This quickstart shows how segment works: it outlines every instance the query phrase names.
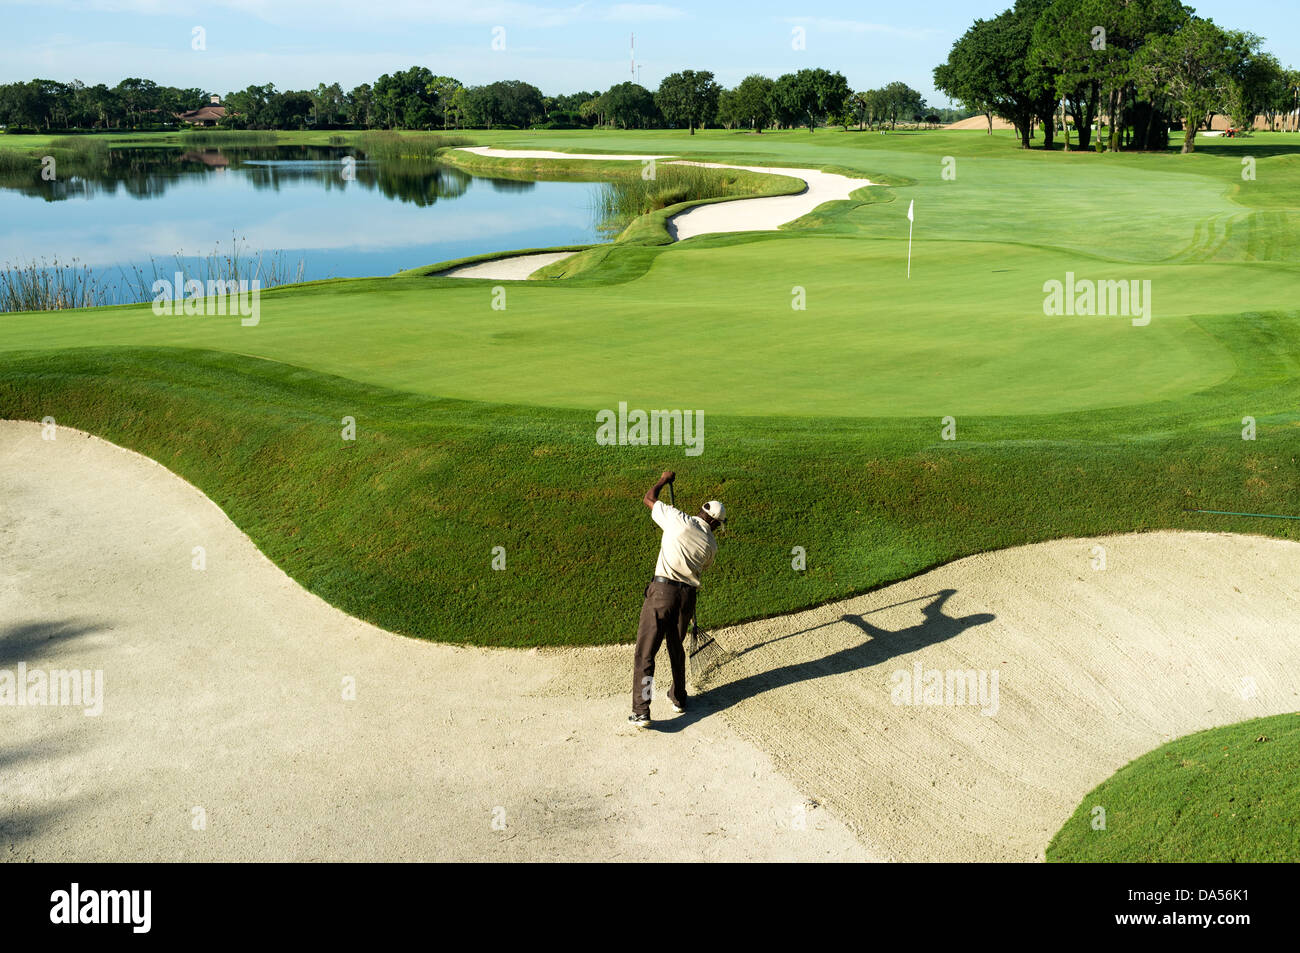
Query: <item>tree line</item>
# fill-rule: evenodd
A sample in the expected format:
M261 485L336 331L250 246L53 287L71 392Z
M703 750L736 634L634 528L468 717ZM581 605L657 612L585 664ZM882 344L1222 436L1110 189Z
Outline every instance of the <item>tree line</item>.
M746 128L758 133L768 129L839 124L861 128L925 121L936 123L972 113L929 108L920 93L899 81L875 90L853 92L842 74L819 68L800 70L774 79L754 73L729 90L719 85L710 71L685 70L666 76L655 91L632 82L618 83L602 93L588 92L549 96L528 82L509 80L469 86L419 65L345 90L337 83L301 90L279 90L270 82L227 93L222 102L227 111L219 126L242 129L332 129L579 128L601 126L624 128L681 127L693 132L704 127ZM162 86L143 78L127 78L113 87L42 79L0 85L0 124L10 131L116 130L176 127L178 114L206 105L209 95L200 89Z
M1284 116L1293 131L1300 122L1300 71L1283 67L1274 55L1261 51L1262 39L1253 33L1222 28L1177 0L1017 0L1014 7L991 19L980 19L953 45L947 60L933 71L936 87L990 121L997 115L1014 124L1024 148L1029 148L1037 125L1043 130L1044 148L1053 148L1057 129L1063 131L1065 149L1072 149L1071 132L1079 149L1166 149L1171 130L1183 130L1183 153L1195 151L1195 134L1218 114L1228 116L1235 127L1249 131L1261 115L1272 125Z

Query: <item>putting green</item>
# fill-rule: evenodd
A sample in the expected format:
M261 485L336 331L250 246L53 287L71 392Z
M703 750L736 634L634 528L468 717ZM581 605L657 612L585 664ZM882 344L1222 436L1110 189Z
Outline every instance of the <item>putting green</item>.
M257 328L221 317L158 317L145 307L4 317L0 351L96 346L164 346L210 349L264 358L416 394L589 411L617 406L695 408L712 414L862 417L980 414L1024 415L1099 409L1174 399L1223 383L1236 369L1226 349L1190 317L1292 310L1299 271L1293 193L1300 171L1294 155L1262 156L1256 181L1242 182L1236 156L1095 156L1013 152L1002 141L968 133L883 137L844 134L682 137L660 132L599 139L585 134L548 136L543 144L572 149L607 148L844 169L906 186L872 188L857 202L832 203L778 233L706 237L667 247L620 246L580 280L507 284L504 310L493 309L495 283L423 278L343 281L267 293ZM1150 325L1135 328L1127 316L1045 316L1044 283L1077 280L1150 282ZM909 281L904 200L914 196L921 211ZM485 135L499 146L539 145L539 136ZM953 158L955 179L942 177L944 158Z
M900 243L779 235L710 247L688 244L659 250L645 275L617 286L531 282L507 285L504 310L492 309L494 283L420 279L340 282L263 296L259 325L245 328L234 317L156 316L146 307L41 315L8 315L3 340L13 349L114 345L198 347L256 356L420 394L593 410L617 405L688 407L721 414L865 416L972 414L1033 414L1117 406L1177 397L1225 380L1235 367L1224 349L1188 318L1212 310L1203 295L1249 298L1260 310L1284 308L1299 275L1292 266L1216 265L1118 265L1061 251L966 242L928 243L910 282L889 280L907 267ZM1124 316L1045 316L1043 282L1069 274L1086 279L1151 281L1152 323L1140 327ZM801 288L804 310L794 309Z

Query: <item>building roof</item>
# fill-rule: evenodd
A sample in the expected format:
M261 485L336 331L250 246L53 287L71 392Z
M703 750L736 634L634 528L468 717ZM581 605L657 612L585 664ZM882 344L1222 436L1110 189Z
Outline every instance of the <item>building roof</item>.
M191 122L218 121L226 116L226 107L222 105L205 105L197 109L177 114L182 121Z

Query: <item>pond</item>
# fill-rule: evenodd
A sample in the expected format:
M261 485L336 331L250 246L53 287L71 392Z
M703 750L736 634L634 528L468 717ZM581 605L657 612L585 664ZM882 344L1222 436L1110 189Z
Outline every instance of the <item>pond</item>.
M0 173L0 266L54 261L91 267L97 277L133 285L132 275L172 274L178 255L187 266L198 267L212 254L227 256L233 245L243 257L262 255L280 272L307 280L335 277L379 276L452 258L509 249L588 243L603 240L596 221L600 183L523 181L481 177L432 160L372 160L356 149L337 147L273 146L252 148L113 148L57 163L54 181L45 181L36 169Z

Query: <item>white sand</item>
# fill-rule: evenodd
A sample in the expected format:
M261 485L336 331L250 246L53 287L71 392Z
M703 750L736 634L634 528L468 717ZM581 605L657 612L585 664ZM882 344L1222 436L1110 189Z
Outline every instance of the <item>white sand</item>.
M848 199L853 191L873 184L869 180L851 178L813 169L743 166L680 160L672 163L722 169L734 169L799 178L805 182L805 190L793 195L739 199L692 208L669 219L667 228L675 241L710 233L774 230L809 213L826 202ZM545 265L568 256L542 254L503 258L438 273L444 277L466 277L521 281ZM636 160L669 158L663 155L611 155L557 152L542 150L505 150L488 147L472 147L461 150L481 155L508 158Z
M680 164L715 168L724 168L795 177L804 180L806 187L804 191L791 195L742 199L697 206L672 217L668 223L670 234L677 240L713 233L774 230L811 212L819 206L831 201L848 200L853 192L874 184L866 179L851 178L814 169L725 165L716 163L684 162Z
M79 708L0 707L0 860L622 860L871 859L844 825L820 809L807 810L804 830L791 823L806 798L720 716L687 724L656 703L661 730L637 732L623 724L630 708L631 648L510 652L461 648L399 637L348 617L301 589L270 563L209 499L156 463L92 437L61 428L54 442L41 441L37 424L0 422L0 667L103 669L106 699L101 717L86 717ZM628 631L634 629L640 593L627 593ZM195 545L206 547L206 570L190 568ZM207 830L190 829L195 806L206 811ZM343 678L355 678L356 701L342 700ZM505 830L491 826L496 808L504 809Z
M103 669L106 678L104 715L86 718L78 708L0 708L0 849L15 860L521 859L1034 859L1086 792L1130 759L1191 730L1300 708L1300 545L1251 536L1165 533L1105 538L1107 569L1092 570L1092 541L1068 540L973 557L855 600L717 632L733 659L720 667L694 710L676 719L657 701L657 730L637 734L625 727L631 648L538 651L459 648L397 637L336 611L283 576L205 496L156 463L74 430L42 442L38 425L0 421L0 667ZM889 675L918 661L926 668L999 672L998 710L991 718L972 708L892 705ZM194 546L206 547L206 570L190 568ZM206 811L207 830L190 829L195 807ZM630 633L640 593L627 593ZM347 677L356 681L356 701L341 698ZM505 830L492 829L496 808L504 809Z
M1041 860L1044 847L1089 791L1129 761L1179 736L1210 727L1300 708L1300 543L1226 534L1161 532L1086 540L1065 540L971 557L861 598L719 632L719 643L738 657L716 670L716 701L742 733L769 752L794 781L860 833L869 850L897 860ZM893 672L912 671L919 661L923 670L998 672L998 711L987 717L974 707L893 705ZM1105 547L1106 570L1093 570L1093 546ZM941 603L933 594L953 590Z
M541 253L501 258L455 268L436 274L441 277L478 278L501 280L525 280L534 272L548 265L572 256L573 252Z

